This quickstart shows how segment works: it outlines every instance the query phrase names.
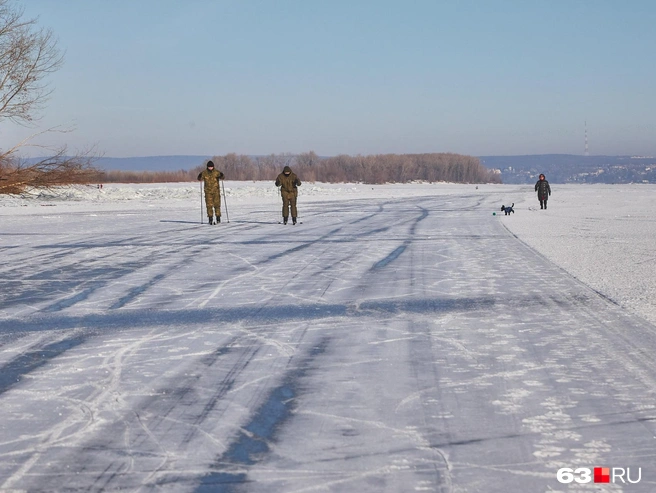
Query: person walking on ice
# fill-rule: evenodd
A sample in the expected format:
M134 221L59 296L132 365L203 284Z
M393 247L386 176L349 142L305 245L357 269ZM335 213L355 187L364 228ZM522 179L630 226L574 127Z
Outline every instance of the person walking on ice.
M297 187L301 185L301 182L289 166L285 166L282 173L277 176L275 183L276 186L280 188L283 203L282 208L283 224L287 224L290 210L291 207L292 222L295 226L297 222L298 213L297 212L297 201L298 191Z
M541 209L547 209L547 202L548 198L551 194L550 185L546 179L544 174L540 174L538 180L535 185L535 189L540 203Z
M210 225L221 223L221 211L220 180L224 180L224 175L221 171L214 169L214 164L211 160L207 162L206 169L199 174L197 179L204 182L204 189L206 209ZM216 222L214 222L214 215L216 215Z

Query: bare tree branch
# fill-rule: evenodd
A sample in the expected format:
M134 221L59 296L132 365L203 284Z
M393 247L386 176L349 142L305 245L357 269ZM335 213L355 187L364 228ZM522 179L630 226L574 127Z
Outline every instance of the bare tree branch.
M99 172L93 165L93 158L89 153L68 156L66 147L62 147L52 156L36 160L18 160L12 156L3 156L0 160L0 194L14 194L21 193L30 188L48 189L59 186L75 184L86 184L96 181Z
M58 69L63 61L63 56L57 48L57 43L51 31L37 28L35 19L23 20L23 10L14 8L8 0L0 0L0 124L6 121L27 125L34 121L51 93L45 80L47 76ZM34 138L45 133L71 131L60 127L55 127L32 135L8 149L0 149L0 193L19 193L31 187L48 188L56 186L91 182L99 172L93 167L91 153L69 156L65 146L56 150L46 149L54 154L49 157L36 160L22 160L17 157L19 151L28 147L43 147L31 143Z
M36 29L36 19L22 20L23 11L12 8L7 0L0 0L0 121L7 120L21 124L28 124L34 120L51 93L45 80L46 76L57 70L63 64L63 56L57 48L57 44L52 32L46 29Z

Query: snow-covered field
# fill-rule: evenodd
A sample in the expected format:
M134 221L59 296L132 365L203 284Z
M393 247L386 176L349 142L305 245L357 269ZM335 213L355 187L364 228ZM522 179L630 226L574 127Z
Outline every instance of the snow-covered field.
M226 182L228 212L219 226L204 225L199 184L112 185L70 188L22 197L0 196L0 366L0 491L436 491L440 492L607 491L647 492L656 491L656 350L655 185L553 185L549 208L541 211L531 186L426 184L401 185L303 184L299 197L300 225L281 226L279 193L271 183ZM639 484L560 485L555 476L561 467L641 467L642 478ZM515 213L505 217L498 208L515 202Z

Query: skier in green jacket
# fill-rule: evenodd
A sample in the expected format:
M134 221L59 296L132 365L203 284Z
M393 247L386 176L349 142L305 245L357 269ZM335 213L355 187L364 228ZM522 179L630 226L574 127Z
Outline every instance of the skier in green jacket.
M301 182L289 166L285 166L282 173L277 176L275 183L276 186L280 187L283 204L282 209L283 223L287 225L289 214L289 209L291 208L292 221L294 225L296 224L298 215L296 207L298 191L297 187L301 185Z
M214 169L214 164L211 160L207 162L206 168L207 169L198 174L198 181L204 181L204 190L207 214L209 219L209 225L221 223L221 201L219 180L224 179L224 175L221 171ZM214 211L216 215L216 222L214 222Z

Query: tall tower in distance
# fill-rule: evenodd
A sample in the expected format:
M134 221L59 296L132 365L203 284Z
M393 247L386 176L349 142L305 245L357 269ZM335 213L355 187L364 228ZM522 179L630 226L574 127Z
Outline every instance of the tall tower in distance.
M587 121L585 121L584 128L584 135L585 143L584 152L584 156L589 156L588 142L587 129Z

